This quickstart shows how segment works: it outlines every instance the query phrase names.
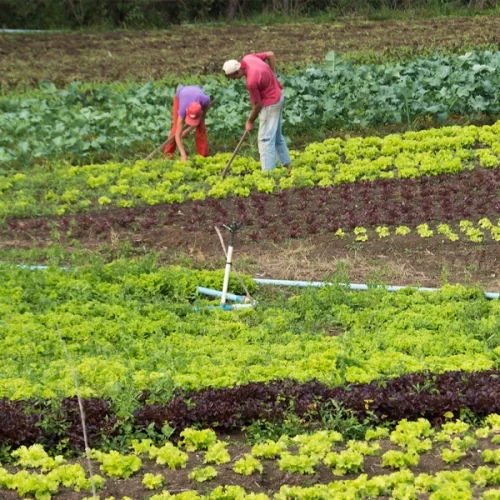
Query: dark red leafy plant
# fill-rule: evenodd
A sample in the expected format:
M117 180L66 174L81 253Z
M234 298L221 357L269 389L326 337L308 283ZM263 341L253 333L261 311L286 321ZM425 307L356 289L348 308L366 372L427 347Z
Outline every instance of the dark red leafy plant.
M227 224L231 219L243 221L245 225L259 227L259 231L241 231L239 237L243 241L273 239L290 237L298 238L319 232L332 232L340 228L351 229L357 226L372 228L381 225L390 225L451 222L466 218L497 217L500 210L500 169L477 169L453 175L444 175L411 179L386 179L335 186L291 189L274 194L254 193L249 198L209 199L169 205L141 206L134 208L106 208L99 211L71 216L27 219L7 219L7 224L0 230L7 238L12 232L18 237L30 238L47 235L49 227L59 230L64 235L71 228L71 239L97 234L106 239L111 230L146 231L164 227L196 232L213 232L213 226Z

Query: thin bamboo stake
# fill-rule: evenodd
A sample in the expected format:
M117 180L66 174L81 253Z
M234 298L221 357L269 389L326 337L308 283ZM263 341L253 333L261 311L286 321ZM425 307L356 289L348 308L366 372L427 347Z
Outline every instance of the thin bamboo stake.
M87 465L88 466L92 493L94 500L98 499L96 492L96 488L91 461L90 450L88 439L86 423L85 418L85 414L79 388L78 375L70 354L60 332L59 327L57 327L58 336L69 363L75 387L81 420Z

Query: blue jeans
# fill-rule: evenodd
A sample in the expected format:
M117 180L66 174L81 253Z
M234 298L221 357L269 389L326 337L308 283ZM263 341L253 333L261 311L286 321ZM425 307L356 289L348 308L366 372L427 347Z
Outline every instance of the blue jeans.
M273 170L275 167L276 156L283 165L289 165L291 162L286 143L282 133L282 117L284 101L283 95L278 103L268 106L263 107L260 113L259 122L258 145L262 170L267 171Z

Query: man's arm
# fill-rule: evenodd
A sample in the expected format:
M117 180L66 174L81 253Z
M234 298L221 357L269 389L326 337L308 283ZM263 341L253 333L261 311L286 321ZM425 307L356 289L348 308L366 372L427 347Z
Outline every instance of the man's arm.
M275 73L276 67L276 60L274 52L270 51L266 52L252 54L265 62L266 60L268 64L271 69L272 69L273 73Z
M211 106L212 106L213 102L214 101L210 101L206 106L202 108L202 119L205 119L207 113Z
M274 74L275 72L276 74L276 61L274 52L270 51L268 52L266 52L267 60L268 63Z
M178 146L182 162L183 161L187 161L187 155L185 151L182 139L182 133L184 125L184 120L183 118L179 116L178 118L177 127L175 134L175 139L177 146Z
M252 111L246 123L245 128L249 133L252 129L254 123L263 106L261 101L260 101L253 104Z

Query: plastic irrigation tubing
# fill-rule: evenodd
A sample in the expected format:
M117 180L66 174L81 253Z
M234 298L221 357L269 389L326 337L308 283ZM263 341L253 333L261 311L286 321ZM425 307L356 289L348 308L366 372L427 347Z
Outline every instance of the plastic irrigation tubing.
M220 291L204 287L198 286L197 289L198 293L214 297L222 297L222 292ZM226 299L236 302L243 303L247 302L247 297L230 293L226 293Z
M193 308L194 311L208 310L212 310L219 309L230 311L244 309L250 309L254 307L254 305L252 304L232 304L234 305L226 304L221 304L216 306L194 307Z
M24 269L35 270L44 270L48 269L48 266L40 265L20 265L16 266Z
M62 31L58 30L35 30L15 29L0 29L0 33L24 34L35 33L49 33L47 34L54 33L59 33Z
M266 279L254 278L254 282L261 285L291 286L302 287L321 287L333 285L333 283L329 282L302 281L286 280ZM432 292L439 291L439 288L438 288L403 286L395 286L391 285L381 286L377 285L377 287L385 288L387 291L392 292L398 291L404 289L414 289L420 292ZM365 291L369 289L368 285L364 284L342 284L342 286L347 286L354 291ZM30 266L26 265L20 265L17 267L28 268L31 270L43 270L48 268L48 266L38 265L34 265ZM485 297L488 299L500 299L500 293L494 292L484 292ZM243 297L235 295L230 294L236 297ZM60 268L64 270L68 268ZM213 292L222 293L217 291Z
M304 281L265 279L253 278L255 282L260 285L292 286L299 287L322 287L332 285L335 283L327 282ZM386 286L380 285L379 288L385 288L388 292L393 292L405 289L414 289L420 292L435 292L441 290L438 288L418 287L404 286L396 286L388 285ZM369 289L368 285L364 284L350 284L344 283L340 285L348 287L354 291L365 291ZM492 292L484 292L485 297L488 299L500 299L500 293Z
M25 269L28 269L32 271L39 270L45 270L49 269L49 266L41 265L17 265L17 267ZM63 270L67 270L70 268L64 267L59 267L59 269Z

